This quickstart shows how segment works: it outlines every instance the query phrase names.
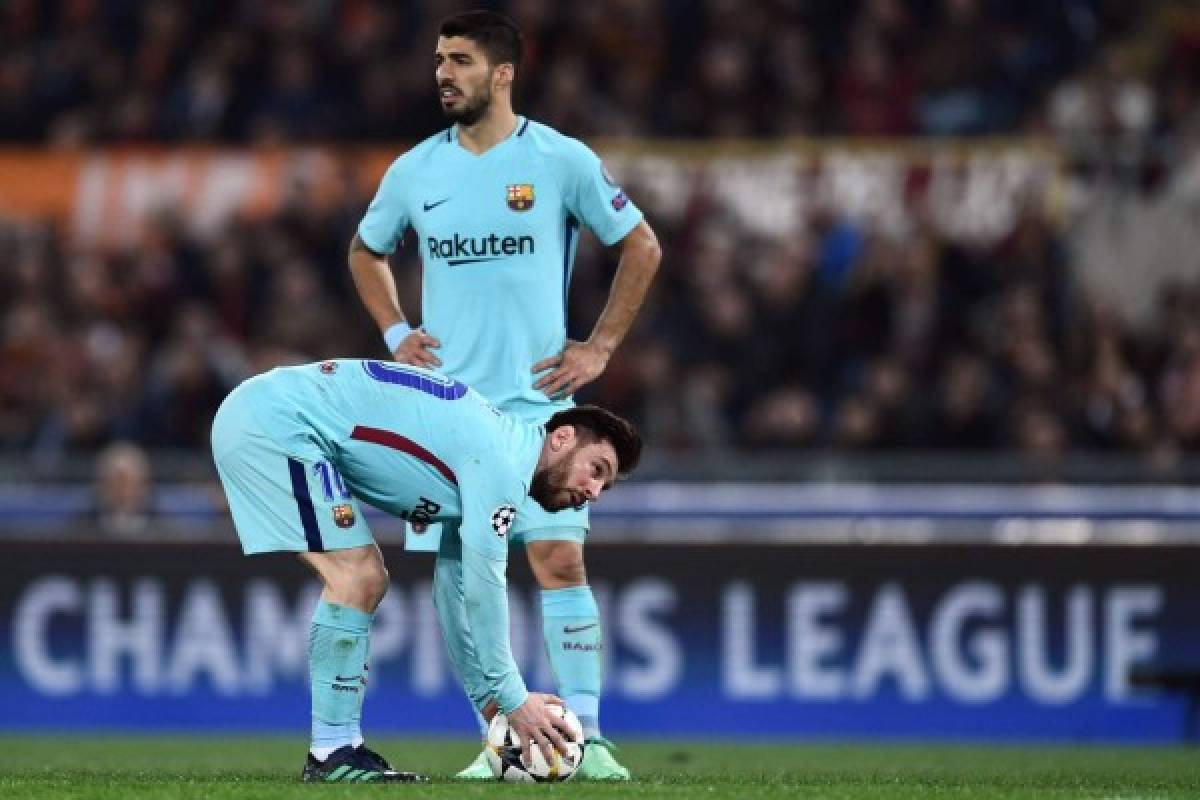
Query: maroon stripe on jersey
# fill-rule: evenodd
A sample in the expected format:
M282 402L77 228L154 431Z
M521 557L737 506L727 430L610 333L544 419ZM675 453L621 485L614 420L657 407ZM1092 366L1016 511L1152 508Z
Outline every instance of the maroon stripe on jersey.
M408 438L394 432L367 426L358 425L354 428L351 434L351 438L380 445L406 453L425 462L435 469L453 484L457 485L457 480L453 471L441 460L417 443Z

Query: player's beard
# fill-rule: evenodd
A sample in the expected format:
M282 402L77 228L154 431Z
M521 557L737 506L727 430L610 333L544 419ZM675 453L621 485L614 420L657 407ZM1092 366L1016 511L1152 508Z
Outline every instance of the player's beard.
M547 511L554 512L583 506L586 501L573 496L571 492L565 488L568 480L568 469L574 453L574 449L556 465L544 467L536 472L531 481L529 495Z
M469 127L480 121L490 108L492 97L490 86L484 84L476 98L472 101L467 101L465 93L463 97L464 101L458 109L450 109L443 107L444 114L450 121L463 126Z

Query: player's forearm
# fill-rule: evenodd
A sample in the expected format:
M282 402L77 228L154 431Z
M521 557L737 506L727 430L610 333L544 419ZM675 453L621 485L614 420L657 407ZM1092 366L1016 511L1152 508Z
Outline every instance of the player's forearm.
M484 710L492 701L493 693L479 665L477 652L471 633L465 610L461 556L460 549L447 554L446 541L436 561L434 577L434 603L448 654L455 672L475 707Z
M661 261L662 253L656 237L647 223L643 221L622 242L620 259L608 301L596 324L588 341L609 353L613 352L625 337L643 303Z
M464 575L464 606L471 637L474 641L479 666L501 711L507 713L523 704L529 693L512 656L509 640L509 615L503 562L494 562L464 546L462 560Z
M364 306L382 332L394 324L406 319L400 304L395 280L386 259L370 251L356 234L352 242L348 256L349 269L358 294Z

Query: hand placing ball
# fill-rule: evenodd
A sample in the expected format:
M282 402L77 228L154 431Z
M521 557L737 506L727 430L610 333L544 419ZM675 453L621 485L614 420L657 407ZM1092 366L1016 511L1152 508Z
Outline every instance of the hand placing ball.
M501 780L509 782L560 782L570 779L582 763L584 752L584 737L581 725L575 714L561 705L546 703L546 710L561 721L570 732L564 735L567 753L563 754L554 749L549 762L541 748L535 745L529 748L530 762L527 766L522 761L522 741L504 714L496 714L491 721L487 736L486 754L494 775Z

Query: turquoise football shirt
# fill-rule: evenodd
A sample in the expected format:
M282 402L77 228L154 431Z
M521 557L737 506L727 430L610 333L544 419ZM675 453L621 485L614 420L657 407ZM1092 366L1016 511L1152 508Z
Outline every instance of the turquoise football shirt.
M512 136L478 156L458 144L456 126L428 139L398 158L387 171L357 231L362 242L377 254L392 254L411 227L423 266L422 327L440 341L441 371L470 385L505 410L539 422L572 403L569 399L552 401L533 386L532 364L559 353L565 345L567 296L581 225L587 227L607 246L622 240L641 220L643 215L607 173L596 154L581 142L520 116Z

